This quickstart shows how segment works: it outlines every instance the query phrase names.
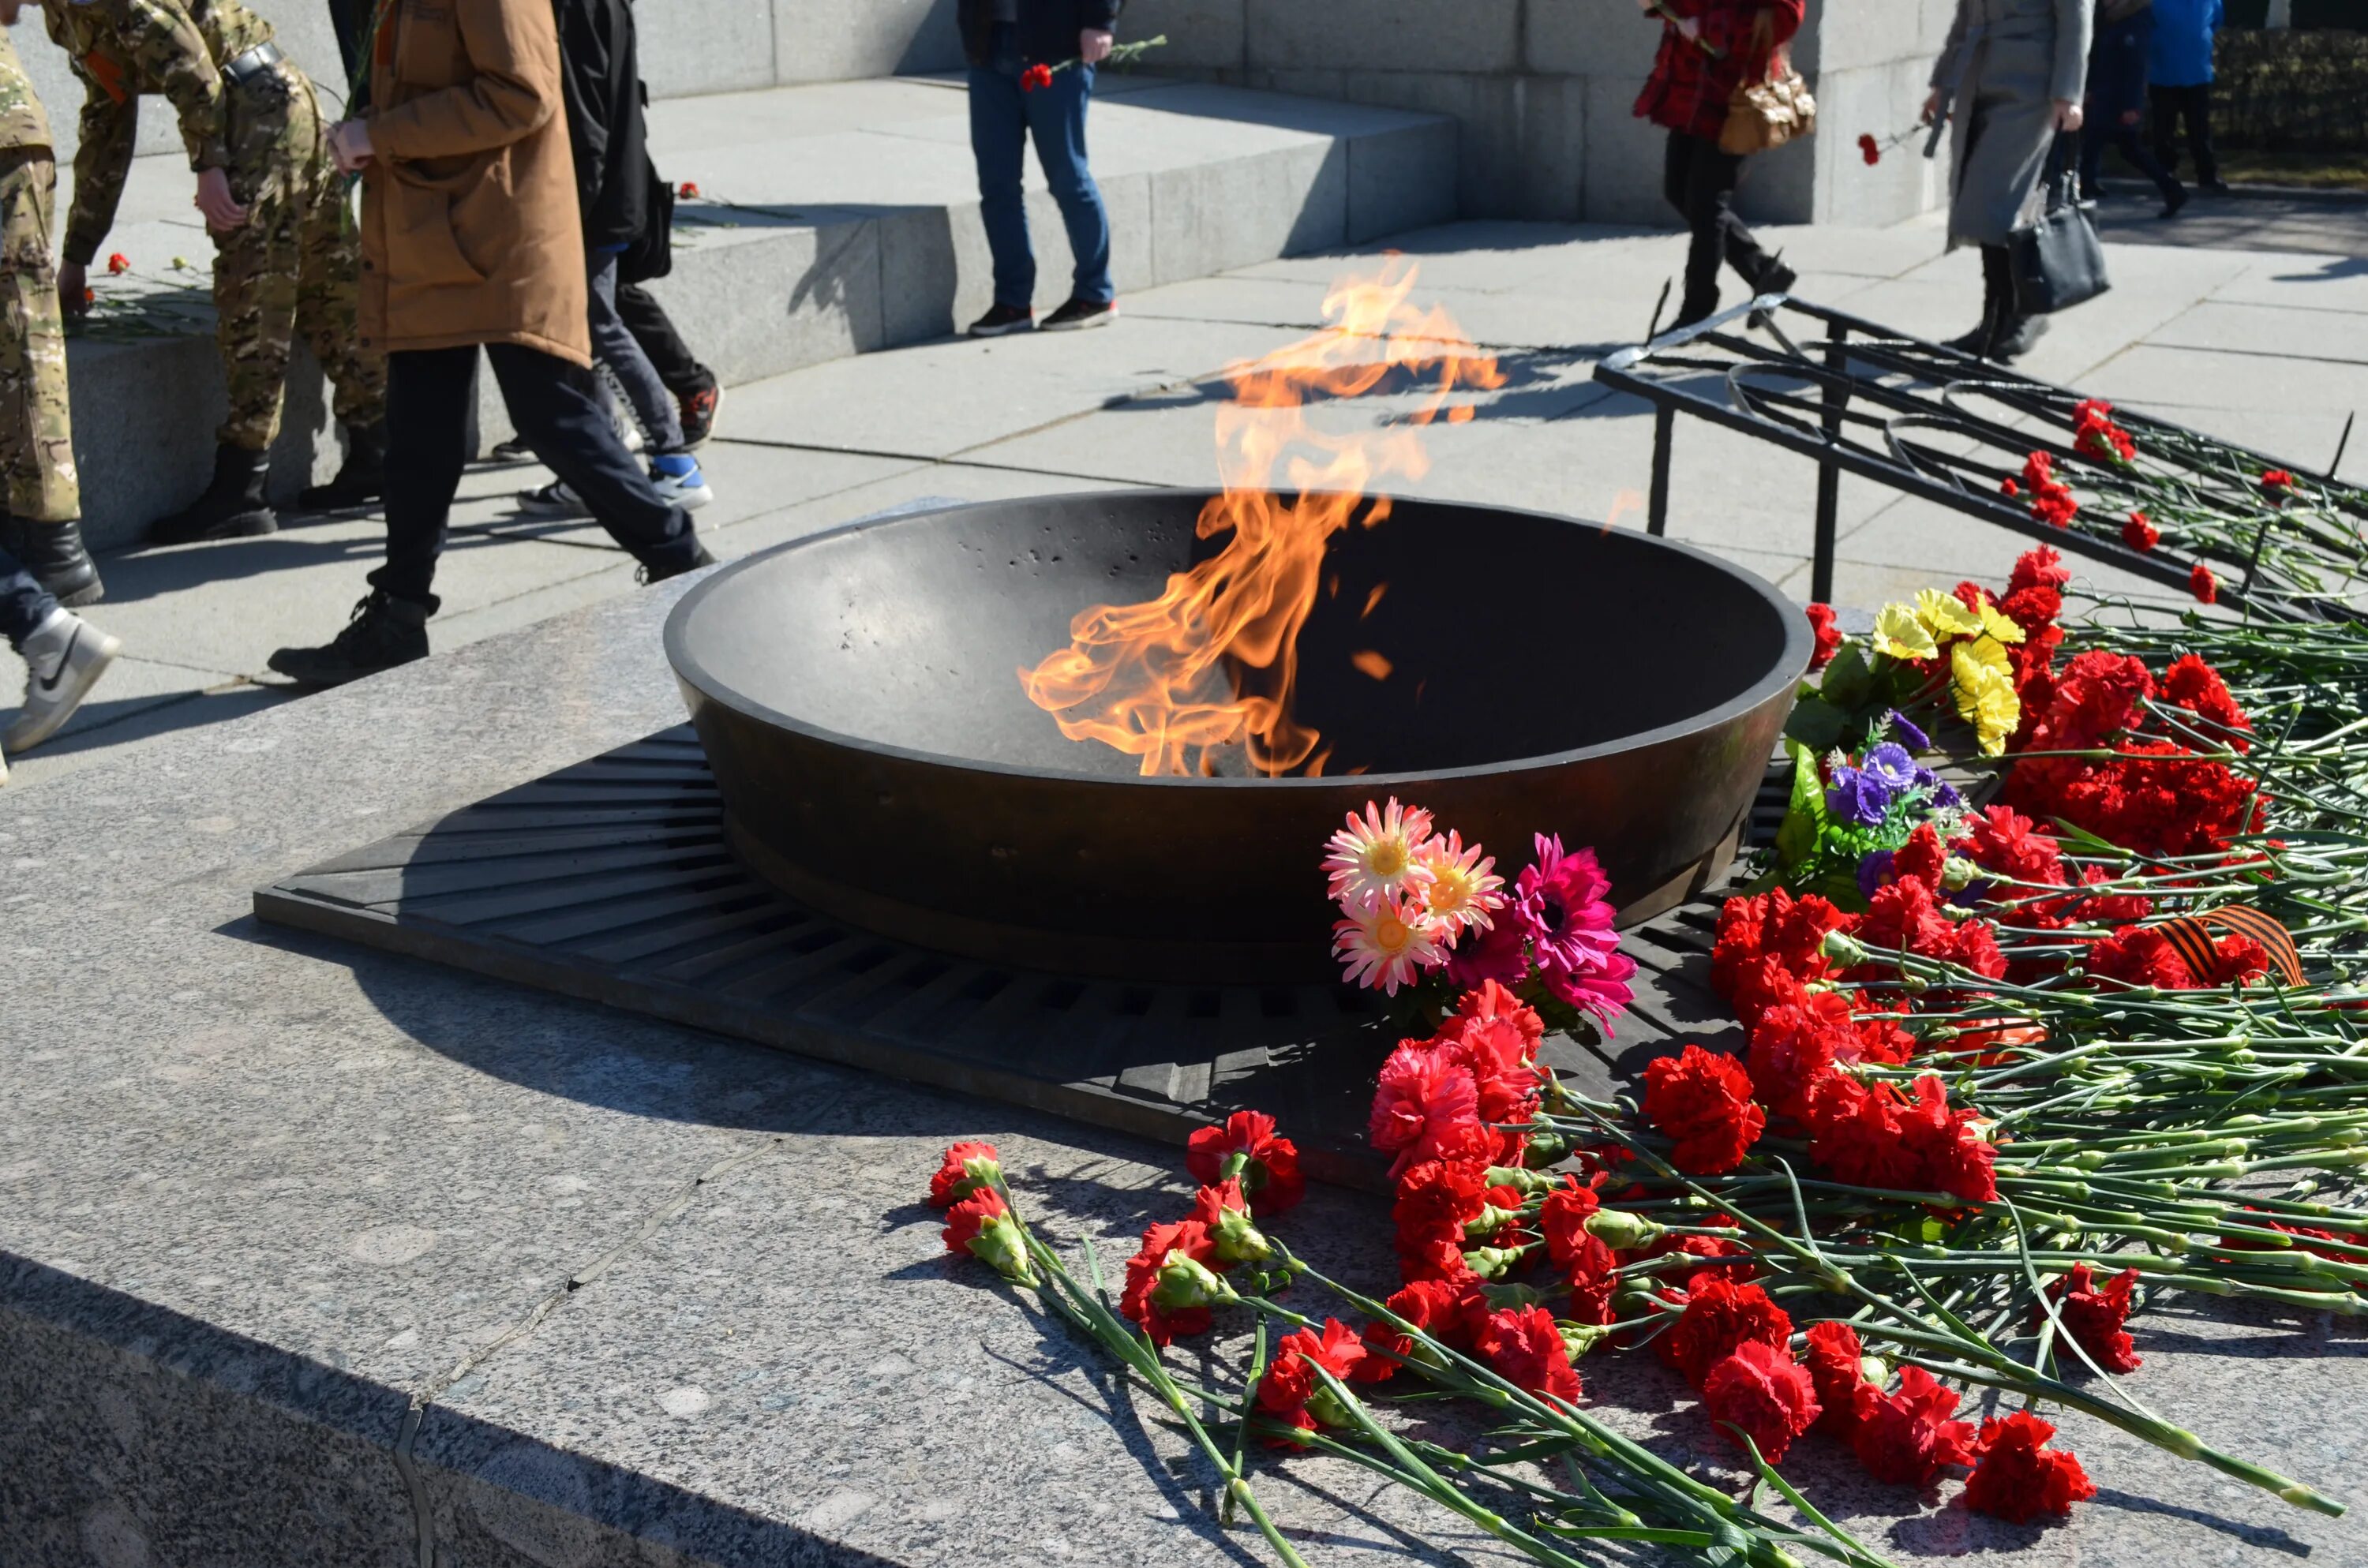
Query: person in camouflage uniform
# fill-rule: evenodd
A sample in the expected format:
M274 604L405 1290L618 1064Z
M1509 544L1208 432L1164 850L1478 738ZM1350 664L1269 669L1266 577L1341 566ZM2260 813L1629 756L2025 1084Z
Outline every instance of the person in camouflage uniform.
M6 518L0 522L0 541L52 595L75 607L95 602L104 593L97 572L79 539L80 491L72 444L65 358L55 272L51 258L56 173L48 120L6 34L0 30L0 476L6 476ZM14 24L18 0L0 0L0 25Z
M138 97L157 93L171 101L199 184L198 204L215 240L214 296L230 413L219 430L215 480L193 506L153 527L160 543L271 532L277 522L264 496L270 443L278 431L291 344L301 331L335 387L335 412L347 431L347 466L335 482L303 496L306 505L348 505L376 496L383 448L384 363L358 342L359 239L343 179L335 169L311 81L279 51L269 24L234 0L41 0L50 34L69 54L86 86L61 274L70 311L81 308L85 271L109 228L134 150Z
M0 0L0 482L6 484L5 538L0 538L0 635L27 665L26 693L16 718L0 732L0 784L7 780L6 753L39 744L63 726L121 649L119 642L74 615L60 600L86 605L99 597L99 583L78 537L79 485L72 449L63 332L49 244L56 174L49 126L6 30L18 20L23 0Z

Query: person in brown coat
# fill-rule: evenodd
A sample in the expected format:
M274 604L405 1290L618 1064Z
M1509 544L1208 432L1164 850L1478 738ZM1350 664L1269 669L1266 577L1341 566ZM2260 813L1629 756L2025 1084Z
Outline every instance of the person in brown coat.
M480 347L491 362L514 425L655 583L712 562L684 510L663 498L619 439L592 372L582 239L553 12L546 0L386 0L367 64L369 113L335 128L331 145L341 168L363 173L361 346L388 355L387 556L345 631L324 648L279 650L269 667L307 685L336 685L427 654L426 622L439 604L430 588L450 505L467 458L467 413Z

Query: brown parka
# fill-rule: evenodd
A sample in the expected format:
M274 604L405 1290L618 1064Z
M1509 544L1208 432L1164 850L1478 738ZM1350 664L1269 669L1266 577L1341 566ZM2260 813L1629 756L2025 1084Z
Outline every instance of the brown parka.
M549 0L387 0L371 51L368 128L374 156L366 170L362 219L361 338L364 347L391 353L499 342L519 344L584 365L590 364L584 253L553 11Z

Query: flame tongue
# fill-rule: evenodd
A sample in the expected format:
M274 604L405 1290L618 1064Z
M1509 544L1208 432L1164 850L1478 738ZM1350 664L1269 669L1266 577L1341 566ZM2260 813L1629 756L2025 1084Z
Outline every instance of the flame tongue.
M1471 408L1446 404L1458 386L1498 387L1504 379L1442 310L1419 311L1407 304L1417 269L1394 258L1378 276L1339 284L1324 302L1327 329L1226 374L1234 397L1219 406L1215 426L1224 493L1200 513L1198 537L1231 536L1212 558L1170 577L1158 598L1127 606L1094 605L1073 619L1070 645L1019 674L1029 696L1074 740L1101 743L1139 759L1144 776L1220 772L1235 751L1258 773L1322 770L1321 734L1292 717L1299 635L1322 587L1322 564L1330 539L1353 522L1371 528L1389 516L1390 499L1367 493L1381 479L1418 480L1429 467L1418 429L1436 419L1468 420ZM1303 410L1309 400L1359 397L1405 371L1425 378L1420 405L1385 429L1332 435L1308 424ZM1378 654L1359 654L1359 668L1384 679L1392 665ZM1278 472L1293 493L1287 500L1273 489Z

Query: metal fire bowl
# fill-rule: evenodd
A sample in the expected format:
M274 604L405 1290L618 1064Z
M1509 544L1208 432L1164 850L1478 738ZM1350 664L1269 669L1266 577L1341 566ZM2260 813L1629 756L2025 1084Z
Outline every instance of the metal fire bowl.
M1139 491L983 503L858 524L744 558L691 590L670 616L665 643L723 800L733 845L752 869L796 899L861 927L951 953L1063 973L1207 983L1301 982L1334 973L1320 852L1347 812L1395 795L1486 845L1507 874L1529 860L1533 831L1598 849L1626 924L1651 917L1725 869L1813 648L1806 619L1761 579L1684 545L1539 514L1478 506L1400 502L1386 522L1336 537L1326 591L1302 633L1297 716L1334 745L1325 778L1148 778L1110 747L1071 741L1025 696L1017 672L1068 643L1070 619L1088 604L1156 598L1170 575L1221 547L1194 536L1206 492ZM1378 682L1350 662L1370 649L1393 666Z

